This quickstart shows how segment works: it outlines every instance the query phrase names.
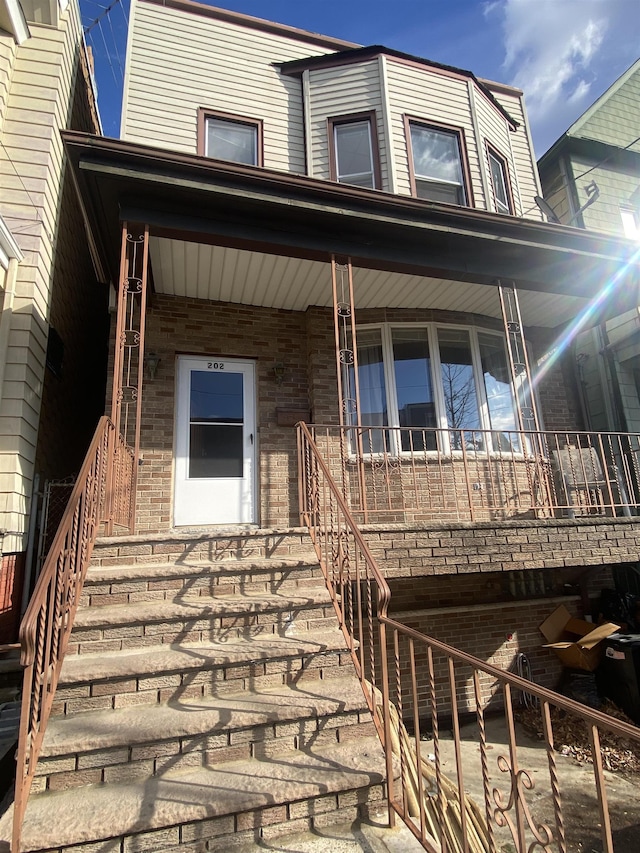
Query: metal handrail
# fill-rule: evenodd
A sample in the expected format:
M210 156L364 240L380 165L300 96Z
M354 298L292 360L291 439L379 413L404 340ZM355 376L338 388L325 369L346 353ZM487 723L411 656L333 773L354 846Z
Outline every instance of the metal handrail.
M24 668L19 738L17 760L12 842L12 853L19 853L21 829L37 761L39 756L84 580L101 523L105 522L110 530L115 522L133 530L131 495L126 493L132 481L133 454L116 433L114 425L105 415L100 420L58 529L20 626L21 663Z
M310 533L344 634L385 753L390 821L397 813L428 851L498 851L507 842L519 853L537 849L566 853L568 847L559 771L554 744L553 709L559 709L587 728L593 766L594 784L603 849L608 853L614 850L600 742L601 729L640 745L640 729L492 665L389 617L390 590L351 513L342 491L314 441L315 428L300 422L298 431L300 514ZM519 766L514 710L517 693L538 704L546 754L552 815L542 820L526 797L534 785L532 773ZM477 726L484 810L482 832L474 834L480 810L467 813L465 773L469 776L461 745L460 720L466 699ZM497 755L497 767L506 783L506 793L492 783L485 720L487 675L493 700L501 695L507 729L507 755ZM439 729L445 716L451 723L454 739L455 782L445 778ZM420 752L425 719L433 737L434 767L430 770ZM446 800L445 790L456 790L454 806ZM458 819L457 830L451 830L451 808ZM378 607L371 605L379 594Z
M357 523L435 520L460 521L508 520L514 518L571 517L590 515L628 517L637 514L640 503L640 434L575 431L537 431L410 427L312 425L309 431Z

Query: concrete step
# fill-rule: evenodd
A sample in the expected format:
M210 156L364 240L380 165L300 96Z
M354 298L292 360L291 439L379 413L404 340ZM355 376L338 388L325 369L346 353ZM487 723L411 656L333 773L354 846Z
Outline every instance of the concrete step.
M209 530L183 530L171 533L126 535L98 538L92 556L92 566L110 566L129 563L154 563L191 561L210 562L238 559L286 558L294 556L310 556L314 553L307 528L260 528L242 526L219 529L214 533Z
M274 760L253 759L186 771L165 771L142 784L133 782L86 786L80 795L77 789L36 794L30 798L23 827L22 850L52 853L73 848L73 853L117 853L146 850L156 853L191 853L198 851L229 851L251 840L266 840L288 833L364 818L372 807L379 812L383 795L384 756L376 738L362 738L344 744L313 746L281 754ZM0 821L0 840L8 843L12 809Z
M275 558L258 558L251 560L227 560L204 563L192 560L173 563L125 563L111 567L91 566L86 578L79 606L106 606L122 603L134 603L170 599L183 593L217 596L223 595L266 592L270 589L285 590L296 590L301 586L324 585L324 579L316 557L312 553L307 557Z
M165 644L110 653L67 656L63 664L52 713L62 715L97 710L193 699L209 695L220 696L244 690L260 691L292 682L298 683L341 677L352 664L342 633L338 628L332 626L330 630L297 632L295 623L285 635L273 634L266 630L252 637L225 637L198 643Z
M58 790L90 784L148 778L164 771L214 765L234 760L274 758L284 752L316 746L341 743L376 733L359 683L352 672L345 677L303 685L284 685L258 693L244 692L223 697L210 697L149 707L99 711L52 719L48 727L34 781L35 790Z
M300 630L312 630L335 624L335 614L325 586L312 586L277 592L251 593L214 598L189 594L177 594L174 599L83 608L77 612L67 654L82 654L95 652L114 651L153 644L183 642L198 642L222 636L226 637L266 633L283 633L295 626Z

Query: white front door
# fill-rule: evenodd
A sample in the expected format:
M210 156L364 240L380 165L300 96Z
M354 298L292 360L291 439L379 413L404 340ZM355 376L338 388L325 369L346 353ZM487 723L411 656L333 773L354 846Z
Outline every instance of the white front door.
M255 413L255 366L253 362L213 357L178 357L177 382L174 525L197 525L255 523L255 470L256 448Z

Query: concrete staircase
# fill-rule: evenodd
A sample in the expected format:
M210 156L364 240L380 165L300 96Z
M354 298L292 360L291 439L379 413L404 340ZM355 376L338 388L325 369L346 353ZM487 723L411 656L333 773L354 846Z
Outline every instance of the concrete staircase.
M24 824L22 850L77 853L132 853L136 851L227 851L289 833L352 821L383 808L384 760L307 533L297 530L239 530L217 535L175 535L103 539L97 544L75 623ZM0 822L0 838L10 838L10 812Z

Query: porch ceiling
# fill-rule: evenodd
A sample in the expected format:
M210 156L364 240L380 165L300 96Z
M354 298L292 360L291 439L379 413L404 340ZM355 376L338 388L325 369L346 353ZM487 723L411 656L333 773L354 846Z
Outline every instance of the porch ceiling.
M312 305L330 307L332 303L330 263L261 252L153 236L150 240L150 253L156 293L185 297L248 304L264 307L303 310ZM420 308L467 312L501 318L497 288L484 285L359 267L354 269L355 310L370 308ZM587 300L558 294L518 291L524 325L553 327L571 319L587 304Z
M330 305L329 259L350 257L356 270L356 305L362 307L427 307L499 316L496 284L501 281L518 289L524 324L555 327L575 317L590 299L599 301L590 323L618 315L639 304L640 254L630 241L565 227L364 189L67 131L63 136L84 214L93 258L102 281L118 280L122 222L148 224L152 238L152 265L155 287L159 292L301 310L310 305Z

